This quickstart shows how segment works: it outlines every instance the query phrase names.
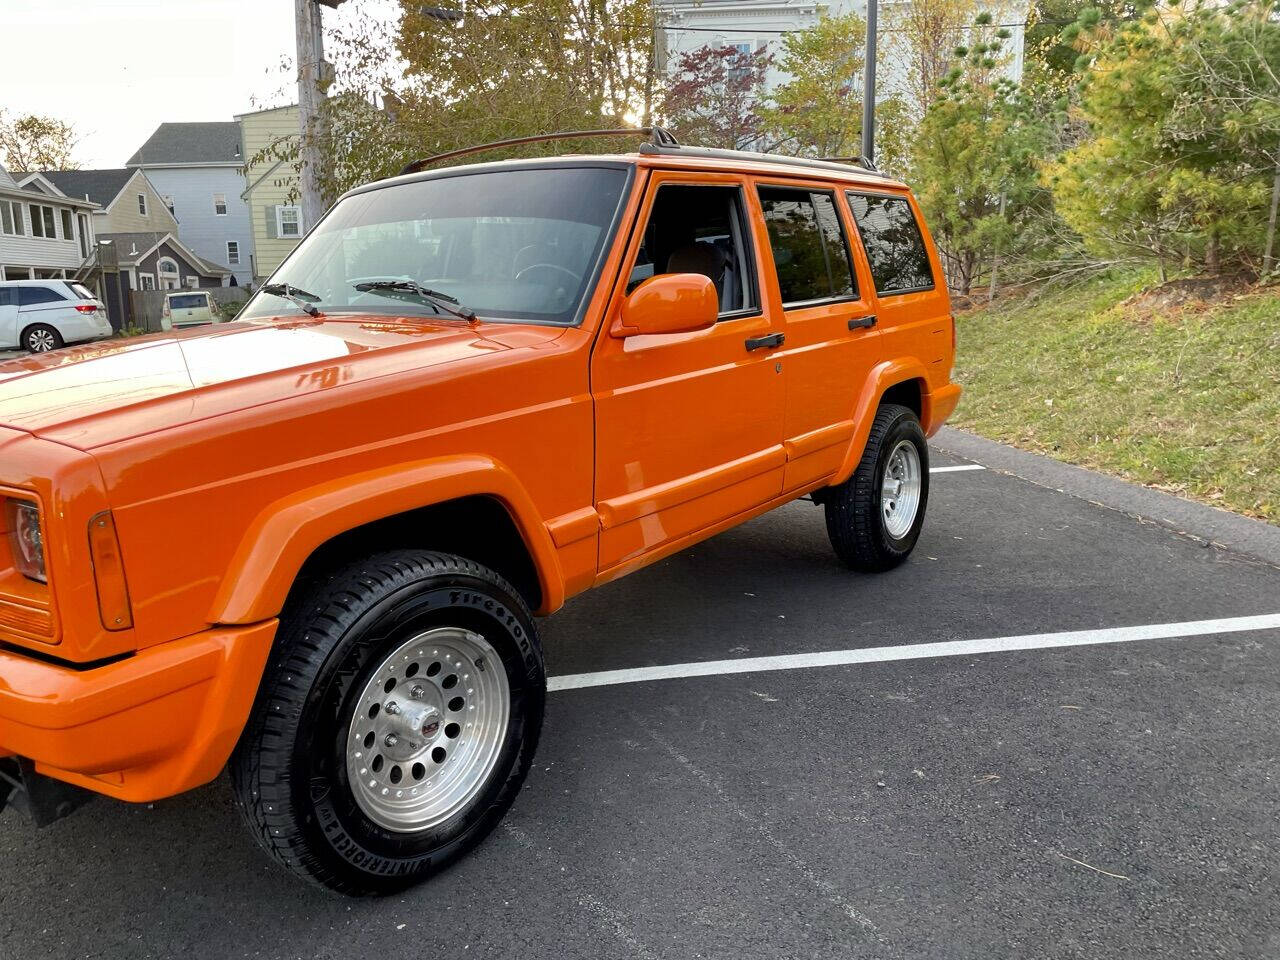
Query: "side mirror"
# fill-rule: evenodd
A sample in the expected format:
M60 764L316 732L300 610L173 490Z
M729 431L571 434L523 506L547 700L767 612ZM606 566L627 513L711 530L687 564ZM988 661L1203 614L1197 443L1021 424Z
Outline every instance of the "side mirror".
M615 339L641 335L668 334L697 331L710 328L716 323L719 310L718 295L712 279L700 274L679 273L657 275L644 281L629 294L610 332Z

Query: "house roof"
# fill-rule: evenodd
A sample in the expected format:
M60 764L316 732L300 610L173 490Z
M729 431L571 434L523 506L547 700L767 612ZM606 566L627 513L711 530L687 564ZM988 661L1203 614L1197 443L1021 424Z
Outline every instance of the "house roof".
M239 125L235 120L214 122L163 122L145 143L127 160L127 167L179 164L214 164L242 162Z
M200 257L179 241L172 233L163 231L152 232L126 232L97 234L98 241L111 240L116 247L121 266L133 266L150 254L159 244L167 242L195 267L204 274L214 276L225 276L232 272L229 268Z
M56 171L41 171L42 175L68 197L82 199L87 195L88 199L104 207L108 206L137 171L132 169L121 168L117 169Z

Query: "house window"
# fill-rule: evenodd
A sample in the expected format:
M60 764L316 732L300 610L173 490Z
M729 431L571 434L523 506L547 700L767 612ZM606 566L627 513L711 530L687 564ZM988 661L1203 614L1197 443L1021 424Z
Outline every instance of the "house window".
M21 204L15 201L0 201L0 231L6 234L22 236L25 232L24 227L24 221Z
M32 224L32 236L51 239L57 239L53 207L31 204L30 208Z
M155 280L153 275L146 273L141 273L138 275L139 285L139 289L144 290L155 290Z
M239 265L240 261L239 245L237 241L226 241L227 259L229 265Z
M138 194L137 197L139 214L146 217L148 213L147 208L147 200L145 194Z
M192 289L198 288L199 282L198 277L194 276L189 276L185 277L185 286Z
M171 214L176 216L174 200L172 196L165 195L167 196L162 197L162 201Z
M79 226L79 235L81 256L87 258L89 254L90 244L90 236L89 219L86 214L78 214L77 218Z
M286 206L277 206L277 235L281 238L296 238L301 236L301 211L299 206Z
M63 238L69 240L74 238L74 234L72 222L72 212L68 209L60 209L60 214L62 226L62 232Z
M179 270L176 261L168 257L161 257L157 263L157 271L160 289L177 289L180 285Z
M227 204L225 194L213 194L214 213L218 216L227 216Z

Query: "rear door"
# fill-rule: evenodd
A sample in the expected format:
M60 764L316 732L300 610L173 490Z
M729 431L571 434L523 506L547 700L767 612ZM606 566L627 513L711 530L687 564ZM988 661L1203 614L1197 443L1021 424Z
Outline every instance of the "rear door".
M601 527L599 567L605 579L633 568L666 548L676 548L708 528L780 496L785 458L781 447L784 395L780 365L776 358L780 330L761 298L759 240L750 219L746 179L733 174L653 172L605 322L592 357L592 387L596 411L596 498ZM629 289L660 273L703 273L715 281L720 297L720 316L713 328L693 332L617 339L608 335Z
M756 183L756 194L768 235L767 260L778 282L770 285L774 310L782 317L786 343L778 358L785 368L786 399L783 434L786 457L785 486L790 491L831 475L842 465L854 433L853 410L858 397L879 355L873 309L859 283L851 254L849 224L845 221L836 189L831 184L761 180Z
M886 357L919 359L928 373L931 386L948 380L952 333L949 297L935 280L935 268L919 223L919 215L910 194L870 189L849 189L846 198L863 247L874 287L875 308Z

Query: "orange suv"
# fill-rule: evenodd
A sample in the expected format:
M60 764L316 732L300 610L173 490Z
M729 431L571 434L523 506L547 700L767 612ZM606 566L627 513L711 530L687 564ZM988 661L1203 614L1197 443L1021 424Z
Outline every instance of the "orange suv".
M929 487L927 437L951 414L961 390L950 381L955 334L938 255L907 186L855 165L681 147L663 139L632 154L495 162L420 172L365 186L343 196L232 323L66 350L0 363L0 798L48 822L92 792L148 802L205 784L227 766L237 804L258 843L297 875L348 894L388 893L436 872L475 845L503 817L525 778L542 726L545 680L536 622L572 597L805 494L823 506L834 552L856 571L884 571L908 557L922 528Z

